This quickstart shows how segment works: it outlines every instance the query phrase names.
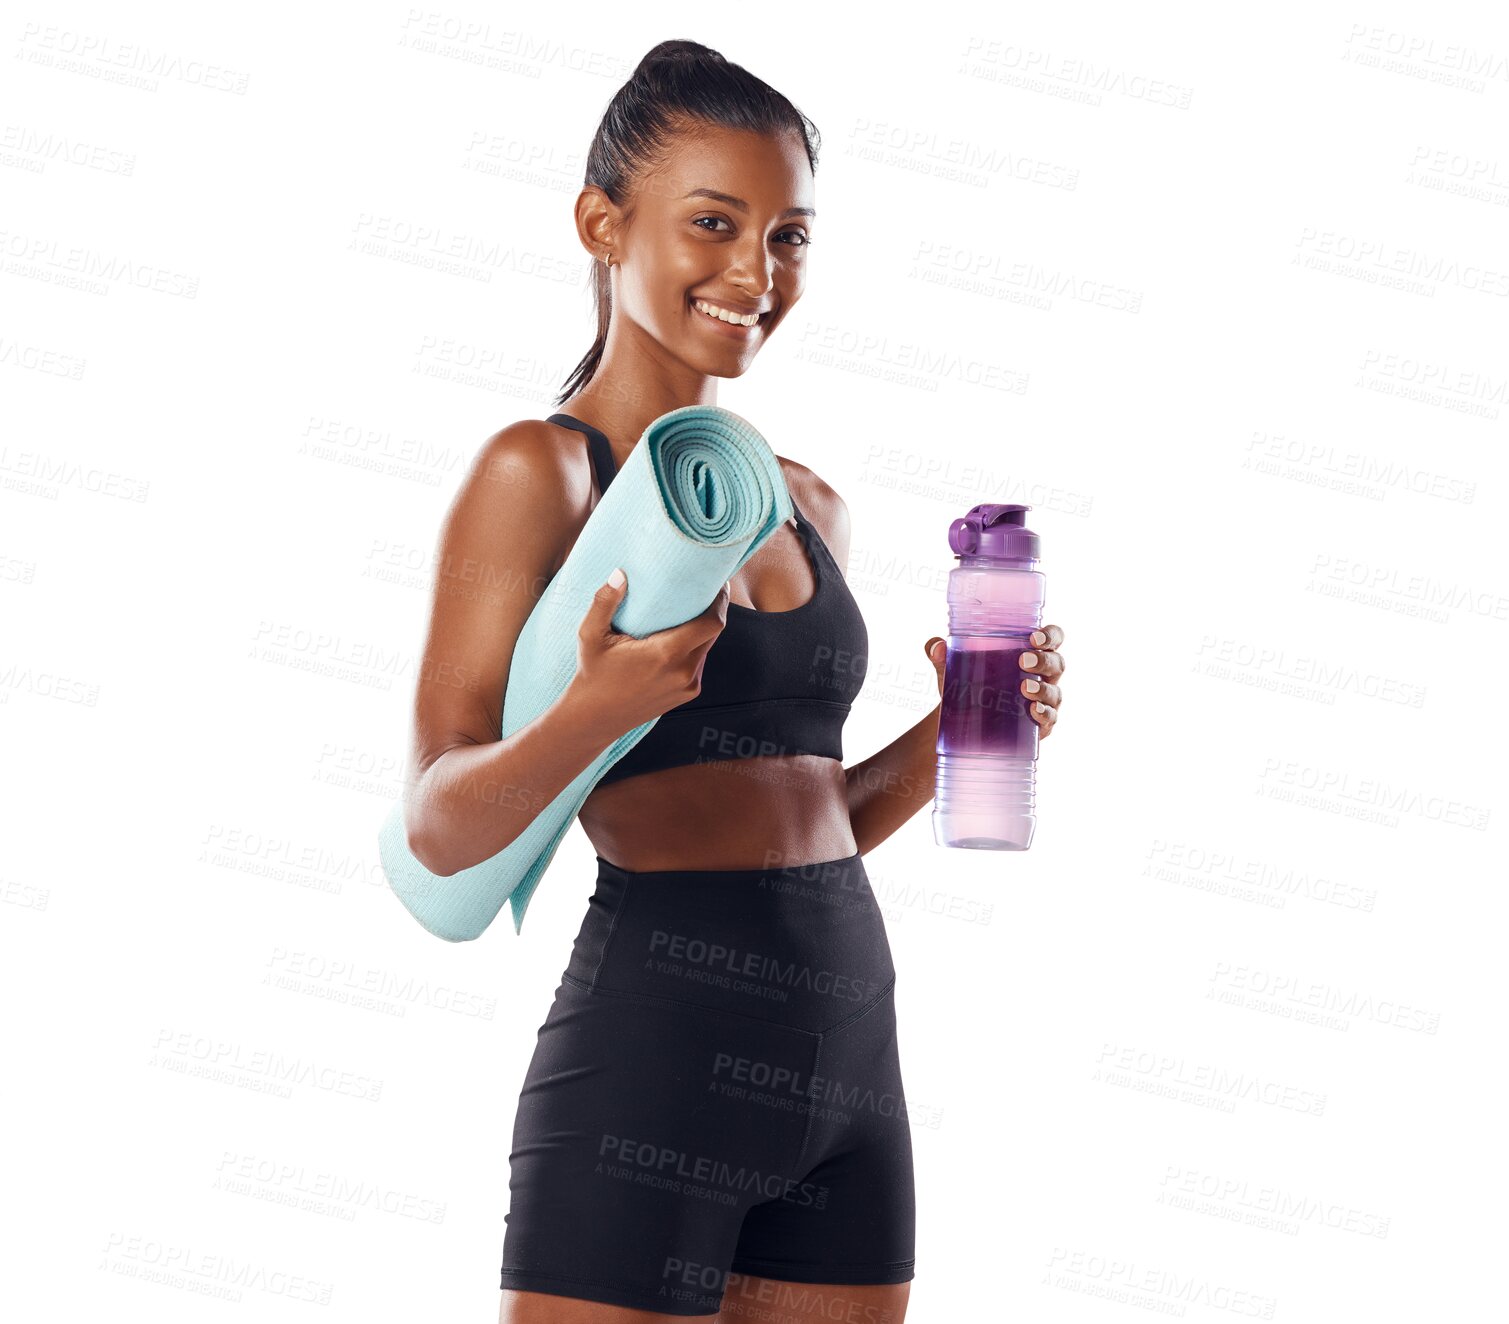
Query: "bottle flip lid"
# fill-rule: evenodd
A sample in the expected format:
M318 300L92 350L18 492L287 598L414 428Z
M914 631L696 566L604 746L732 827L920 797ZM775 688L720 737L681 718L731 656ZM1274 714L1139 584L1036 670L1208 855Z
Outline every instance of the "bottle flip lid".
M1032 506L1018 503L984 503L975 505L964 516L953 521L949 529L949 545L957 555L1015 561L1033 561L1039 558L1039 539L1037 534L1025 527L1024 515Z

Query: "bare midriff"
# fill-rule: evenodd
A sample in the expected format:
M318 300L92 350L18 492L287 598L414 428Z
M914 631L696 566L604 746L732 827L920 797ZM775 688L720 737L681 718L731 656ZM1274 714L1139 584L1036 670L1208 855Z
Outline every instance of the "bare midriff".
M804 754L703 762L647 772L596 787L584 803L578 818L597 855L630 871L753 869L785 867L844 858L858 850L850 824L844 768L838 759Z

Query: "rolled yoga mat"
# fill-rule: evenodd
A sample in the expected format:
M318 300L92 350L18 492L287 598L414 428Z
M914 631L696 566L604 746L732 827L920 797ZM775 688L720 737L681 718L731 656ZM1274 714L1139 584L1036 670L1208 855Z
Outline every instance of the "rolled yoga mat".
M722 586L793 512L777 457L757 430L740 416L718 406L689 406L670 411L651 423L590 515L562 567L546 587L517 639L507 679L500 734L505 738L535 719L560 697L577 670L577 631L595 593L617 565L627 572L628 589L612 620L617 628L636 637L683 623L706 609ZM429 932L449 941L475 940L509 901L517 935L536 887L575 816L598 780L653 727L658 717L627 731L593 760L505 849L490 858L447 877L429 872L407 848L401 801L394 805L378 833L381 865L397 897Z

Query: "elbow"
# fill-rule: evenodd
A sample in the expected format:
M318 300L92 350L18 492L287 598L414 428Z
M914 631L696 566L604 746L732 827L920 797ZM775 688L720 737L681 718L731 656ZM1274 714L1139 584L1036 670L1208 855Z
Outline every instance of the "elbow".
M478 844L470 839L477 835L478 825L475 821L457 822L449 811L447 792L428 782L428 775L438 761L438 757L422 764L418 775L410 780L403 800L402 819L406 845L413 858L434 876L449 878L494 857L513 843L528 825L528 821L512 823L504 841L482 847L484 854L477 855ZM476 813L469 798L456 805L456 813Z
M440 878L449 878L498 854L516 839L516 833L489 855L481 858L463 858L456 850L456 833L445 830L417 810L406 807L404 824L406 843L411 854L426 870Z
M406 844L411 855L427 870L436 876L447 877L457 871L452 862L444 858L443 854L435 849L435 843L431 836L418 829L406 821L405 826Z
M438 830L432 821L433 815L427 815L418 798L411 796L405 802L403 809L403 822L406 845L411 855L429 872L440 877L449 877L461 868L444 850L444 844L450 834Z

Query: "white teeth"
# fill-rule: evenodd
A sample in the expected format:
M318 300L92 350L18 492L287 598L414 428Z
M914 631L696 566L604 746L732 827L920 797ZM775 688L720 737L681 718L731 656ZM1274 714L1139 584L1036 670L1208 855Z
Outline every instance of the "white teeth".
M708 315L732 324L744 326L753 326L759 319L760 314L739 315L701 300L694 300L694 307Z

